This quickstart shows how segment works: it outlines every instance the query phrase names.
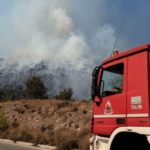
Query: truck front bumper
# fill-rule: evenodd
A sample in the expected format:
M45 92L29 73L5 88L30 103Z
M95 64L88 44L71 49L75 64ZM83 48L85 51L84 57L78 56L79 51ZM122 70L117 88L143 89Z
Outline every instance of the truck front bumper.
M109 138L103 137L96 135L95 135L91 138L90 139L90 150L107 150L108 148L108 146Z

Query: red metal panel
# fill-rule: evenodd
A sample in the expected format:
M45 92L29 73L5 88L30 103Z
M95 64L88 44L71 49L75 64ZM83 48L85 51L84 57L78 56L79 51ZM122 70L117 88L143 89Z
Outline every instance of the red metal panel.
M105 118L98 117L100 118L94 118L94 122L93 131L94 134L100 134L111 135L113 131L117 128L121 126L126 126L126 84L127 76L126 78L127 72L127 58L123 58L123 59L118 60L108 64L104 65L103 68L106 68L116 64L123 63L124 65L124 69L123 86L123 91L122 93L109 96L104 97L100 99L99 100L96 96L95 100L100 101L101 101L100 107L99 105L98 107L94 101L93 105L93 115L101 115ZM105 116L104 112L106 104L108 100L110 101L113 111L110 118L106 117ZM117 119L125 119L125 124L117 124ZM118 115L122 115L123 113L124 117L117 117ZM113 115L117 115L117 116L112 118Z
M148 89L148 66L147 62L148 58L148 52L146 51L139 53L128 57L128 66L127 85L127 126L147 126L149 123L148 119L149 117L149 108ZM148 116L146 117L145 115L147 114ZM139 121L144 121L146 122L141 122Z
M150 113L150 51L148 51L148 62L147 60L148 64L148 94L149 106L148 104L149 108L149 115ZM150 117L149 119L149 127L150 125Z
M141 46L140 46L127 51L121 53L113 57L111 57L105 60L105 62L104 60L102 64L105 64L114 60L118 59L122 57L125 57L134 53L140 52L141 51L145 49L150 49L150 44L146 44Z

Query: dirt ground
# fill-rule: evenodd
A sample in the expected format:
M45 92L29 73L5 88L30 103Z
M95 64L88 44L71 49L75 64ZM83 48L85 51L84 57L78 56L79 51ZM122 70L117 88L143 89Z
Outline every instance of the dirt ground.
M47 100L34 99L30 100L23 100L3 102L0 103L0 112L3 106L5 113L6 118L10 126L11 125L15 122L20 126L24 125L25 124L30 127L34 129L39 130L43 129L46 133L49 129L49 128L53 128L54 131L60 127L63 126L67 127L74 128L79 131L83 126L89 126L89 121L92 114L92 107L93 103L94 102L85 100L79 101L69 101L61 100L49 99Z

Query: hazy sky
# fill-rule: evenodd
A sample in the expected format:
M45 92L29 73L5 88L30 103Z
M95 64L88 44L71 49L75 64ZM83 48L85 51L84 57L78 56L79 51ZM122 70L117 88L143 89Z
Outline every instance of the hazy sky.
M146 0L141 1L129 0L62 0L58 0L61 7L68 11L68 13L74 22L76 31L76 34L84 37L84 41L88 44L93 48L94 47L99 49L99 51L104 51L102 46L101 48L98 44L104 44L108 42L102 39L97 37L98 30L105 30L101 28L109 28L107 33L102 33L104 37L110 38L109 34L119 38L121 40L125 43L119 47L121 51L124 51L131 48L142 44L149 43L149 31L150 17L149 19L150 11L149 7L150 5L150 1ZM48 13L52 10L48 6L55 2L51 0L20 0L22 1L16 0L0 0L0 46L1 44L0 50L2 56L7 56L11 53L16 50L20 43L20 36L33 25L37 21L35 17L41 13L42 15L39 17L43 18L42 17L43 13ZM113 45L115 37L110 45L110 51ZM61 2L65 2L65 4L60 4ZM32 31L34 30L30 28ZM120 44L118 41L118 45Z
M37 33L33 33L34 27L36 25L40 28L44 28L41 21L48 18L48 13L54 10L51 6L54 2L57 6L57 10L60 7L66 11L68 16L72 19L75 30L74 31L78 36L83 37L85 43L89 45L92 50L98 49L98 51L103 51L102 54L103 54L106 47L105 44L109 44L110 52L113 47L114 42L116 37L119 39L116 47L123 51L142 44L149 43L149 32L150 17L149 19L150 11L149 7L150 5L150 1L146 0L141 1L129 0L60 0L56 0L57 2L53 0L15 0L0 0L0 46L1 56L7 56L11 54L19 48L21 49L24 46L29 45L21 35L31 31L32 35ZM50 22L47 21L47 25L51 26ZM108 52L105 58L109 57ZM28 34L24 36L29 36ZM38 22L39 26L37 24Z
M71 80L77 87L82 86L78 84L87 84L82 88L90 87L91 82L86 83L91 79L91 73L95 66L100 65L106 58L110 57L116 38L118 38L118 40L115 48L122 52L124 51L140 45L150 43L149 38L150 10L149 8L150 4L150 0L135 1L137 0L62 0L0 0L0 58L5 58L4 65L7 64L18 64L16 69L21 69L22 67L27 65L32 67L32 64L36 64L46 60L50 69L54 70L62 65L66 70L73 69L71 70L83 71L86 64L88 71L87 77L83 76L87 81L83 81L83 78L76 76L72 76ZM67 64L74 66L70 68ZM84 91L90 91L90 89Z

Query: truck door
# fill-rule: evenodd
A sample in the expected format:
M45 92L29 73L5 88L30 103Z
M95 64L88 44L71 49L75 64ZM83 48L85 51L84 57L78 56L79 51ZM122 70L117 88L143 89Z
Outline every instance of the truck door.
M96 134L107 135L111 135L112 132L117 128L122 126L126 126L126 93L127 65L127 58L122 58L124 59L117 60L113 62L103 65L103 70L100 70L101 74L100 81L100 101L100 105L98 105L95 101L93 104L94 124L93 128L93 132ZM97 100L98 102L98 97L96 97L96 102Z
M134 127L138 126L140 127L149 126L149 105L148 92L149 94L148 85L148 62L148 52L146 51L144 51L128 57L128 69L127 92L127 125L130 126L134 126Z

